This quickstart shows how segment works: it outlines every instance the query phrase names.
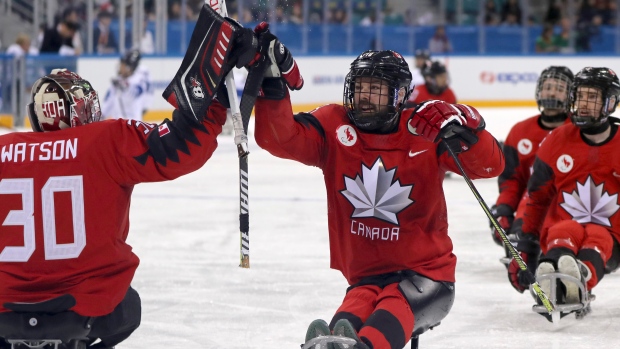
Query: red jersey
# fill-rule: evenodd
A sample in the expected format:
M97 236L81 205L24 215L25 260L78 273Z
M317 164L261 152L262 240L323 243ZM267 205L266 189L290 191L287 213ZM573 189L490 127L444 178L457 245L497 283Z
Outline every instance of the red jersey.
M85 316L101 316L111 313L125 296L140 260L126 242L129 228L129 210L132 191L136 183L170 180L198 169L205 163L217 146L216 137L221 131L221 124L211 119L192 125L175 111L174 121L167 120L159 126L134 120L109 120L53 132L16 132L0 136L0 223L0 291L0 312L8 311L1 306L6 302L37 302L68 293L76 298L77 303L71 310ZM215 101L209 108L209 116L224 121L226 110Z
M350 285L359 282L363 277L402 270L413 270L435 280L454 282L456 259L448 232L448 218L442 184L446 171L459 171L447 152L439 153L438 145L407 132L407 121L412 109L403 111L397 133L383 135L360 132L350 121L342 105L326 105L308 113L303 113L293 116L289 97L280 101L257 99L255 112L256 118L255 138L259 145L274 155L322 168L327 194L331 268L341 271ZM478 143L459 156L469 176L473 178L487 178L499 175L503 169L504 160L498 143L487 131L480 131Z
M540 114L519 122L512 127L504 143L503 149L506 159L506 165L504 171L498 178L499 190L500 193L496 203L497 205L506 204L516 211L523 196L527 190L527 184L531 174L533 162L540 143L552 130L543 126L540 121ZM565 124L570 124L570 119L566 119Z
M453 104L457 103L456 97L453 91L449 86L443 92L438 95L430 93L427 88L425 84L421 85L416 85L410 96L407 102L411 102L417 105L424 101L429 100L439 100Z
M562 126L551 132L541 144L534 165L534 171L528 185L529 198L525 213L523 228L523 232L540 234L541 241L545 241L548 228L563 220L574 220L580 223L592 223L601 225L609 229L616 240L620 241L620 219L618 197L620 190L620 158L617 153L620 148L620 137L617 125L612 125L612 134L611 139L602 144L595 145L586 143L578 128L571 124Z

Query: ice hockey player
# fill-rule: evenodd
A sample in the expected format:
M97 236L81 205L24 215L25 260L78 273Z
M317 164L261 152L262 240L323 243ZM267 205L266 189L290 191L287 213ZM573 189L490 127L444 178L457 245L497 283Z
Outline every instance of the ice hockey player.
M2 334L3 323L14 323L20 314L11 312L9 303L42 301L68 294L71 299L63 308L93 319L88 337L92 343L100 338L100 343L88 348L111 348L127 338L139 326L141 317L141 302L138 294L130 285L140 261L126 242L129 228L129 210L133 188L137 183L170 180L199 169L209 158L217 146L216 139L226 118L226 109L213 97L225 74L234 66L247 64L255 55L254 33L223 19L208 7L204 6L199 17L186 54L179 71L163 94L175 107L171 118L158 125L123 119L100 121L101 116L98 95L89 82L78 75L65 69L57 69L34 82L28 111L34 132L16 132L0 136L0 220L5 222L0 228L0 348L8 348ZM211 38L208 45L200 45L204 37ZM225 35L230 41L219 40ZM207 74L211 79L202 79Z
M101 107L103 119L118 118L131 119L141 121L152 101L153 95L152 84L148 68L140 64L141 55L138 49L132 49L122 56L120 61L118 75L112 79L112 84L106 94Z
M410 89L413 90L415 86L422 85L426 82L422 74L422 69L425 65L427 61L431 59L430 51L426 49L416 49L414 56L414 69L411 70L412 76L412 80Z
M552 284L541 276L556 273L575 278L577 282L561 276L557 286L559 294L555 295L558 304L580 304L588 295L580 289L590 290L599 283L605 274L616 269L620 260L620 221L618 197L620 190L620 157L617 153L620 148L619 120L610 116L615 110L620 98L620 82L614 70L602 67L587 67L576 73L571 90L571 125L560 126L548 135L542 143L537 153L528 187L529 196L521 229L517 230L517 248L526 261L528 268L535 270L542 290L548 294ZM528 287L514 260L509 269L509 277L512 285L521 292ZM538 258L540 250L543 254Z
M446 67L441 61L429 61L431 60L425 62L425 63L421 70L425 83L421 85L415 86L407 102L407 107L414 107L424 101L429 100L439 100L453 104L457 103L457 100L453 90L449 86L449 75Z
M492 208L492 213L504 231L509 234L513 225L520 228L526 201L527 186L535 156L540 143L547 135L552 130L564 124L571 124L568 116L570 104L569 94L574 75L571 70L564 66L549 66L542 71L538 79L535 92L535 98L540 114L528 118L515 124L510 130L503 144L503 149L506 159L505 171L498 177L499 195L495 204ZM503 244L498 232L491 226L493 240L501 247Z
M288 88L299 89L303 80L289 51L273 36L276 55L272 61L281 73L281 78L266 78L263 87L264 95L256 101L255 137L258 145L278 157L294 160L322 170L327 191L331 267L342 272L350 286L329 325L322 319L313 321L307 331L306 343L321 335L342 335L356 340L355 348L402 348L413 334L419 334L436 325L447 315L454 301L454 277L456 261L448 234L447 211L442 188L444 171L458 169L447 151L447 146L458 153L468 175L474 178L490 178L500 174L504 166L504 159L498 143L486 130L483 118L474 107L437 101L424 102L416 109L402 109L409 92L411 74L405 59L396 52L388 50L363 52L352 62L344 84L343 105L329 104L305 113L293 114ZM272 35L261 30L258 35Z

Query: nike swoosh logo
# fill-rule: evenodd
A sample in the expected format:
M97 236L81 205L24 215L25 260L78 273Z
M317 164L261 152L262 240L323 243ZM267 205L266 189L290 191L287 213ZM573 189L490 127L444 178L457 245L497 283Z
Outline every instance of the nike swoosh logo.
M614 176L620 178L620 174L618 174L618 173L614 171L613 174Z
M409 157L414 157L418 155L427 151L429 149L426 149L421 151L415 152L410 151L409 153Z

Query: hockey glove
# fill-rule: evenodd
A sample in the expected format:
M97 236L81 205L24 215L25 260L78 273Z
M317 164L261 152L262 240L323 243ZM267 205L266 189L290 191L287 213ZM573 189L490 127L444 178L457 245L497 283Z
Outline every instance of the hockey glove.
M266 47L259 48L259 51L267 55L271 63L266 72L264 77L259 96L265 98L279 100L286 96L286 86L291 90L298 90L303 87L304 81L297 64L289 50L278 40L278 38L269 31L269 24L265 22L260 22L255 29L255 33L258 38L259 45Z
M163 97L172 105L184 114L192 117L198 121L202 120L220 83L223 79L234 66L242 67L254 58L257 46L257 42L252 30L243 28L237 23L230 19L225 19L218 15L210 6L203 5L187 50L181 65L173 80L163 92Z
M514 211L511 207L506 204L501 204L499 205L495 205L491 207L491 214L497 221L506 234L510 232L514 219ZM490 221L490 225L492 232L493 241L498 245L503 246L503 241L500 234Z
M485 124L482 117L475 108L461 104L452 104L437 100L429 100L420 104L414 109L413 114L408 123L408 129L412 134L421 136L429 141L436 142L443 140L443 144L449 147L453 152L458 153L466 150L478 141L477 132L485 128Z
M533 234L524 233L520 230L516 232L517 242L517 247L516 247L525 263L529 272L521 270L515 259L512 260L508 268L508 278L511 284L518 292L523 293L536 280L533 276L538 265L538 261L540 253L540 247L538 237Z

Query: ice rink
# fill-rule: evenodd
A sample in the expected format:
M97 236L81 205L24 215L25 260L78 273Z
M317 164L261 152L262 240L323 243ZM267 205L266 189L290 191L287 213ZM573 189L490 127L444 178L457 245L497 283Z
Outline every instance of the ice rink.
M238 192L238 175L236 149L231 136L219 136L220 146L206 165L196 172L171 182L137 185L133 196L129 242L142 261L132 285L142 296L143 307L142 326L118 349L189 348L213 349L240 348L300 348L308 323L317 318L330 319L340 303L347 285L341 274L329 268L329 257L325 192L321 170L271 156L250 142L250 215L251 269L239 269ZM492 242L488 220L463 179L454 175L444 182L449 212L450 232L458 259L455 305L440 326L420 336L420 349L535 348L553 349L568 348L612 348L620 339L620 274L607 275L594 291L597 298L592 304L593 312L580 322L572 316L564 318L559 325L551 324L530 309L534 302L529 294L519 294L509 284L504 266L497 261L504 252ZM498 109L480 109L487 121L488 129L501 141L516 121L535 114L536 108ZM473 181L489 206L496 200L498 182L494 179Z

